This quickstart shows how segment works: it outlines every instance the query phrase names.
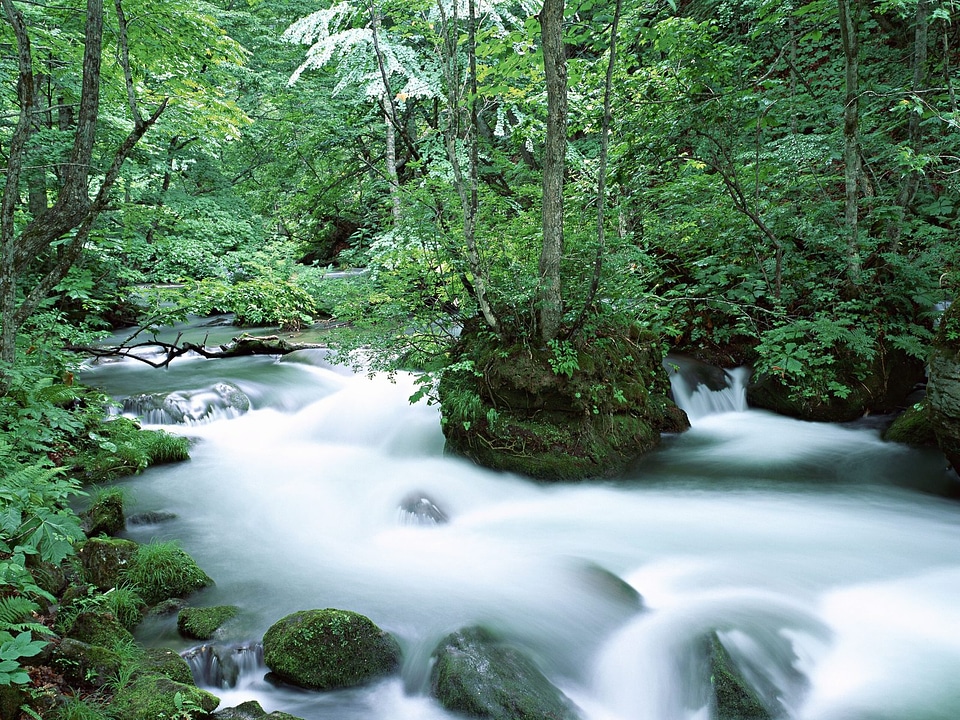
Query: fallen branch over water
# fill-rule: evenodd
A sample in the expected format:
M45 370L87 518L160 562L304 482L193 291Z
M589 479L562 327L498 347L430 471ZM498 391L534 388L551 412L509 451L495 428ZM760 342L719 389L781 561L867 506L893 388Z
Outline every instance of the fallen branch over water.
M155 340L106 347L73 346L68 349L78 352L83 352L98 358L131 358L145 363L155 368L167 367L174 359L192 352L209 359L215 359L257 355L284 355L298 350L326 348L325 344L291 342L277 335L261 336L253 336L245 333L216 348L206 347L206 337L203 343L181 342L182 335L178 334L177 338L171 343ZM155 348L163 354L144 355L137 352L147 348Z

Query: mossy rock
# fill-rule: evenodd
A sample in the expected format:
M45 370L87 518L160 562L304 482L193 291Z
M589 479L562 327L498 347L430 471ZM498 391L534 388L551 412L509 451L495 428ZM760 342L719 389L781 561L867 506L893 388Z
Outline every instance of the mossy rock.
M310 689L331 689L358 685L392 672L399 666L400 650L395 640L366 617L350 611L329 608L302 611L286 616L269 628L263 639L264 661L273 673L284 682Z
M201 570L192 557L172 542L142 544L130 560L124 577L138 588L145 602L154 605L170 598L182 598L205 587L213 585L213 580Z
M883 352L866 367L854 356L838 356L835 366L834 381L850 389L846 397L841 397L823 388L799 385L790 388L778 377L770 375L755 377L747 387L747 399L750 406L802 420L824 422L849 422L869 413L891 413L903 407L908 396L924 377L924 363L900 350L893 349Z
M451 356L451 368L444 372L439 387L443 430L449 451L471 459L486 467L520 473L543 480L574 480L588 477L613 475L623 470L633 459L659 444L660 432L676 432L690 427L685 415L668 398L669 386L661 365L662 347L654 337L631 328L617 327L571 343L539 347L526 341L497 337L474 320L467 323Z
M108 648L68 637L61 640L54 647L51 654L51 664L71 684L77 686L88 683L100 687L116 676L123 663L119 654Z
M112 648L121 643L134 643L134 637L113 614L101 610L81 612L77 615L66 632L66 636L93 645L97 645L107 648Z
M883 436L886 441L896 442L918 447L927 446L936 446L937 442L933 425L931 421L928 403L924 401L910 406L894 419L893 423L888 427Z
M186 660L171 648L146 648L139 664L142 672L146 674L163 675L177 682L190 685L195 684L190 667Z
M444 639L433 655L434 663L431 676L431 694L448 710L491 720L575 720L578 715L573 705L562 692L550 683L529 657L515 648L504 643L487 630L480 628L469 628L453 634Z
M89 538L100 534L115 535L125 528L124 502L122 493L114 491L104 493L95 499L87 511L81 515L83 530Z
M929 362L929 379L927 389L927 395L930 411L930 419L939 446L956 471L960 474L960 303L955 302L943 314L933 346Z
M267 717L267 713L257 701L251 700L234 707L222 709L213 714L213 718L217 720L262 720Z
M134 421L125 417L117 417L91 429L89 442L81 448L73 459L72 474L87 484L110 482L124 476L138 473L152 465L181 461L189 458L189 440L160 430L144 430Z
M128 685L117 691L107 709L111 716L131 720L156 720L160 718L172 718L180 716L176 701L177 694L181 699L181 705L194 706L206 713L212 713L217 707L220 701L217 697L192 685L176 682L163 675L142 675L137 677Z
M773 720L774 716L766 706L758 693L744 678L717 636L713 634L708 641L708 650L710 657L711 684L715 698L715 720Z
M235 606L216 606L212 607L187 607L179 611L177 622L177 628L180 634L188 638L203 640L211 639L217 630L226 622L237 615L240 609Z
M117 586L122 579L132 558L136 553L139 547L137 543L123 539L97 537L88 539L78 548L77 553L80 559L85 579L97 588L104 591Z

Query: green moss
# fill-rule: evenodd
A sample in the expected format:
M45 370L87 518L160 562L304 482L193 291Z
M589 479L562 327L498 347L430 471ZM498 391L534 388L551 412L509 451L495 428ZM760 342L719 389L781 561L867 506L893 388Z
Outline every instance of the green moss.
M131 560L138 550L138 544L129 540L113 538L98 538L89 538L79 547L77 552L82 565L84 577L87 581L101 590L107 590L119 584Z
M746 683L717 637L713 635L710 639L711 665L711 684L715 693L716 707L716 720L772 720L772 715L763 703L755 690Z
M920 402L908 408L896 418L884 434L885 440L916 446L936 446L936 438L930 418L927 402Z
M122 491L115 489L111 489L98 494L87 511L82 516L82 525L85 533L89 536L94 536L99 534L114 535L125 528L124 505L124 497Z
M69 637L61 640L53 649L51 665L64 675L65 679L76 685L87 683L102 685L117 674L122 664L122 659L118 653L106 647L91 644Z
M93 427L88 434L87 442L81 446L73 461L72 473L87 483L105 483L127 475L138 473L152 465L189 459L189 440L160 430L144 430L134 421L124 417L118 417Z
M186 596L193 592L213 584L213 580L203 572L192 558L173 542L157 542L139 546L136 552L130 560L124 577L138 588L147 603L153 605L170 598Z
M207 640L213 637L214 633L226 622L237 615L240 610L235 606L213 606L215 607L184 608L178 613L177 626L179 633L186 637L201 640Z
M284 617L269 629L263 638L264 662L280 679L298 686L317 689L330 689L357 685L395 670L399 663L400 651L395 640L366 617L349 611L332 609L302 611Z
M77 614L66 633L67 636L92 645L97 645L107 648L113 648L119 644L133 642L133 635L120 622L115 616L110 613L99 610L81 612Z
M174 681L191 685L195 683L189 665L185 659L170 648L147 648L138 664L139 673L155 675L163 675Z
M180 717L179 711L184 707L197 707L204 713L212 713L220 703L219 698L192 685L177 682L163 675L148 675L139 676L116 693L109 706L109 711L112 716L126 720L153 720ZM179 708L177 702L178 696L180 703Z
M654 338L627 328L609 328L574 345L555 342L544 348L502 340L473 324L466 327L438 386L447 448L484 466L550 480L569 480L614 474L622 470L632 459L657 445L661 432L680 431L688 426L685 415L667 399L667 379L660 366L660 346Z

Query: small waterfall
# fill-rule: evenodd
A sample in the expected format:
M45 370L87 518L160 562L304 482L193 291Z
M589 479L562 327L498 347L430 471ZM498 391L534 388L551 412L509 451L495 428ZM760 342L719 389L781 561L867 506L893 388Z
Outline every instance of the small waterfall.
M732 412L742 412L747 409L746 388L751 372L746 366L727 370L714 367L686 357L670 355L663 362L669 374L674 401L685 411L692 422L710 415Z
M244 684L243 679L260 680L267 671L263 658L263 647L258 641L239 645L205 644L182 653L190 668L196 683L201 686L225 689L235 688Z

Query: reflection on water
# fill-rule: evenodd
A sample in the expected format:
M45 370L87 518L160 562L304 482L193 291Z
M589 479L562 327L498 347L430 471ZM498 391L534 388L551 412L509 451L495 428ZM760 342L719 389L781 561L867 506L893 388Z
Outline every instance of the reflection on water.
M238 604L243 610L222 642L256 641L277 618L303 608L341 607L365 614L400 639L405 659L401 677L351 691L312 694L273 687L255 670L230 689L214 689L228 707L248 699L307 719L453 718L424 694L430 652L443 635L466 624L483 622L514 638L582 709L587 720L685 720L706 717L706 676L691 654L705 632L717 631L742 662L775 689L785 713L800 720L956 720L960 708L960 505L907 488L949 483L942 456L883 443L874 430L805 423L752 411L706 416L639 463L624 480L562 485L538 484L445 456L436 408L406 402L415 389L411 376L368 379L312 363L250 358L207 362L186 361L160 372L126 363L97 368L84 378L118 395L189 388L222 381L233 383L251 398L252 410L237 418L174 430L199 438L188 463L156 468L126 482L132 511L173 511L177 519L128 529L134 539L177 538L218 584L195 601ZM398 509L413 498L428 498L445 522L408 522ZM146 641L187 649L171 623L158 622L139 630ZM642 594L645 612L616 585L617 575Z

